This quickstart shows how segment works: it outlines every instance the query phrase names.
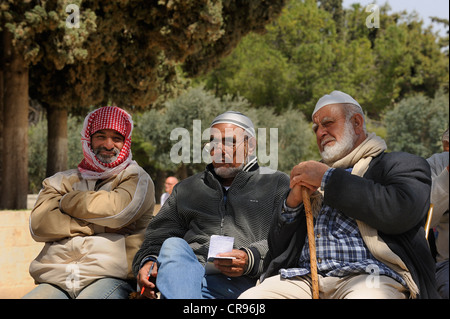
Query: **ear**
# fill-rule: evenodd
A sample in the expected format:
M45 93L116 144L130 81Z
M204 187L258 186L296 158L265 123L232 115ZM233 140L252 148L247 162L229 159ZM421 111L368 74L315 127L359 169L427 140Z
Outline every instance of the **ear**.
M443 141L443 150L447 152L449 151L449 142L447 141Z
M255 152L256 148L256 138L251 136L249 136L247 141L248 145L248 155L251 155Z
M364 119L362 115L358 113L357 113L352 116L351 121L352 126L356 134L359 135L364 134Z

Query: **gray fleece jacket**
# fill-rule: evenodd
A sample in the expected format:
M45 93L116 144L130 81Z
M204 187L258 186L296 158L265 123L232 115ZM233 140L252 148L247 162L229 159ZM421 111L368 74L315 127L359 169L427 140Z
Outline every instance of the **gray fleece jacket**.
M284 173L273 171L269 174L267 168L259 168L257 163L249 169L239 172L227 192L223 187L219 177L215 174L211 164L207 166L206 170L182 181L176 185L171 195L158 213L152 220L147 229L144 241L133 262L133 271L137 275L143 260L150 256L158 256L161 246L166 239L172 237L179 237L185 239L196 255L200 263L205 264L207 257L211 235L220 235L234 237L234 249L245 249L249 257L249 265L245 274L256 279L262 272L263 260L268 250L267 237L273 214L280 211L285 197L289 189L289 177Z

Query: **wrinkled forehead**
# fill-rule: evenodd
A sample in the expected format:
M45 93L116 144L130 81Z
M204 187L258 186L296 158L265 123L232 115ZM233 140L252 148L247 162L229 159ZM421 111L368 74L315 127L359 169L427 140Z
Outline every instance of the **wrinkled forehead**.
M326 117L340 117L344 116L345 118L345 112L344 107L340 104L331 104L326 106L325 106L318 111L314 114L312 119L314 124L320 124L321 121Z
M316 129L318 125L322 124L327 121L334 121L338 119L344 118L345 120L345 114L344 107L340 104L331 104L326 106L325 106L318 111L314 114L312 119L313 121L313 127L314 131Z

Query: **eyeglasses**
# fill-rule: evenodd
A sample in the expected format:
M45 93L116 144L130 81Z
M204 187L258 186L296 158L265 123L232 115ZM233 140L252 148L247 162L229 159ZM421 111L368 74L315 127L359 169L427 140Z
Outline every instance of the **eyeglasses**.
M245 137L242 141L238 143L233 140L229 139L225 139L224 141L216 139L212 139L209 143L209 150L217 149L219 146L223 148L228 152L236 150L246 139L247 141L247 137Z

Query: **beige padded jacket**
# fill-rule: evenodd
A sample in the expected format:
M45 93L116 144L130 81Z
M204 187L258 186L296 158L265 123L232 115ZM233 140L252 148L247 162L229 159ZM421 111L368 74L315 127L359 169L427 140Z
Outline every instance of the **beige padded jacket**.
M128 167L116 176L103 180L84 180L76 169L61 172L44 180L39 196L30 216L30 229L33 239L39 242L45 242L45 246L30 266L30 273L37 283L50 283L58 286L65 290L73 297L84 287L95 280L103 277L132 278L131 266L133 258L142 243L147 225L152 217L155 201L153 180L134 160Z

